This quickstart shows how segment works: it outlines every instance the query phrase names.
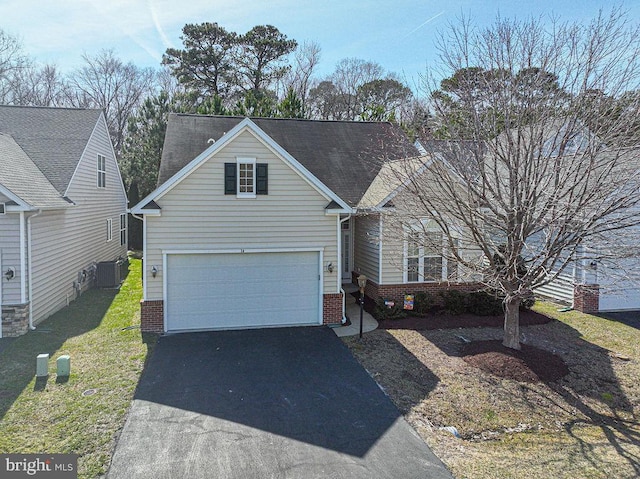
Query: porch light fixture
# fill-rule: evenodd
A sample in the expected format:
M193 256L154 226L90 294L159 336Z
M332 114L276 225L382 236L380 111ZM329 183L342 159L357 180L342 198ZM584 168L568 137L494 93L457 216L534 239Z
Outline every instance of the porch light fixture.
M151 269L151 273L153 278L157 277L158 269L154 264Z
M358 276L357 280L360 292L360 318L359 339L363 338L362 337L363 331L363 318L364 296L367 280L367 276L363 275Z
M15 276L15 270L13 267L9 267L5 273L4 274L5 277L7 281L8 281L14 278Z
M329 262L326 267L326 268L329 273L333 273L334 269L332 262Z

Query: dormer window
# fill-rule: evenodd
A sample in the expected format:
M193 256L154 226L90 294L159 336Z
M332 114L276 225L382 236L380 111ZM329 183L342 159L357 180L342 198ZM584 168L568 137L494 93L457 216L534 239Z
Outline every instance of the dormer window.
M97 155L97 188L106 188L106 157L102 155Z
M225 163L224 168L225 194L230 195L236 195L237 198L254 198L258 195L264 195L268 194L268 164L264 163L257 163L255 158L237 158L236 163Z

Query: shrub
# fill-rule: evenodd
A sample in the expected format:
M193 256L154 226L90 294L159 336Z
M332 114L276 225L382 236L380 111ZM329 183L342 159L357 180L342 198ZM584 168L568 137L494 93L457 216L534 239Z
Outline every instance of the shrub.
M433 296L426 292L419 292L414 295L414 305L413 312L415 315L422 316L426 315L434 306L434 301Z
M465 313L467 308L466 301L466 294L460 291L456 290L448 290L440 293L443 299L444 305L444 309L448 311L452 314L457 315Z
M478 291L467 294L467 311L472 314L480 316L496 316L504 314L503 307L502 298L495 293L491 293L483 291Z
M403 308L402 304L398 304L398 301L393 307L389 308L386 304L383 298L377 298L375 307L374 314L377 320L400 319L406 317L406 313Z

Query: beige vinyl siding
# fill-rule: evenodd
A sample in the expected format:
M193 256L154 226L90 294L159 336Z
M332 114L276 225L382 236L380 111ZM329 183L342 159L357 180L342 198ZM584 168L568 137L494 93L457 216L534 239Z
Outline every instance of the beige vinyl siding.
M0 271L0 281L2 281L2 298L0 298L0 303L6 305L21 303L21 288L20 290L21 277L23 273L20 258L20 215L15 213L10 214L0 215L0 263L2 267L2 271ZM10 266L16 270L16 275L12 280L8 281L4 278L4 274ZM0 201L3 201L1 197Z
M264 144L246 130L155 202L163 209L160 217L146 216L147 236L145 258L147 289L146 300L162 299L162 273L152 279L150 272L152 266L162 267L162 252L168 250L222 250L229 249L324 248L323 262L337 264L337 240L338 232L336 216L324 214L329 200L319 193ZM268 195L258 195L254 198L241 198L224 194L224 163L235 163L237 157L256 159L256 163L268 163ZM332 273L324 272L324 293L338 292L337 270Z
M396 284L403 283L404 276L403 272L404 268L404 239L402 230L398 226L399 222L393 221L389 217L383 219L382 223L384 241L382 247L382 279L381 284Z
M104 121L101 117L94 130L67 190L67 195L76 205L63 210L45 212L32 219L32 243L33 299L32 303L33 317L36 324L66 305L67 301L76 298L72 282L77 281L79 272L98 262L114 260L120 257L126 257L126 246L120 246L119 233L119 215L126 212L126 199ZM106 156L106 188L97 188L97 154ZM112 241L108 242L106 229L107 217L112 219Z
M379 235L380 215L376 215L360 216L355 217L354 240L354 269L357 273L365 275L373 281L379 283L379 250L380 246L379 241Z

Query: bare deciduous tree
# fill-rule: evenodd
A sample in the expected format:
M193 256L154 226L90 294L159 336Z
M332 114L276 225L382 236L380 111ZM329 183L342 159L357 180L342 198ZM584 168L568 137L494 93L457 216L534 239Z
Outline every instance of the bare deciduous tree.
M623 141L636 125L631 115L607 116L584 100L585 93L597 90L614 99L638 89L640 77L640 30L617 8L585 25L553 22L549 25L538 19L523 21L499 19L489 28L475 28L468 20L452 26L440 39L440 55L446 73L459 73L448 86L449 96L434 95L431 100L440 124L451 132L464 131L466 141L439 141L425 144L428 154L420 160L387 164L391 187L404 186L392 201L398 236L426 251L440 251L459 273L504 295L505 321L504 345L518 350L520 346L519 307L532 290L551 281L578 257L587 262L613 261L628 253L631 245L625 233L640 226L640 147L630 147ZM626 107L638 115L640 103L633 102ZM423 279L428 273L426 266L419 273Z
M104 109L113 143L116 153L120 154L127 125L128 118L134 113L146 96L155 89L156 81L156 72L152 69L142 69L130 63L126 64L116 57L112 50L105 50L94 56L84 55L85 65L71 75L69 81L72 91L70 101L74 107L95 107Z
M14 87L16 78L20 75L21 71L31 65L30 59L23 53L21 43L19 39L7 33L0 29L0 103L10 104L14 103Z
M314 80L313 76L320 61L321 53L321 48L316 42L305 42L296 49L293 59L293 64L291 69L287 71L281 81L281 96L286 95L291 88L301 102L304 115L307 116L309 108L307 104L310 91L314 84Z

